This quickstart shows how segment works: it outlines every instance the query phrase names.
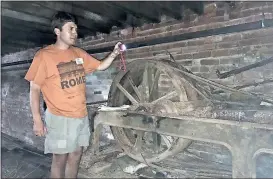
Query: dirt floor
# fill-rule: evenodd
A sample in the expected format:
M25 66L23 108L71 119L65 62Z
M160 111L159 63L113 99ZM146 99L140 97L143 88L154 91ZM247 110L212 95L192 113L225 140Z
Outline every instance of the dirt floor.
M83 156L79 173L79 178L160 178L171 178L175 177L184 178L194 178L198 177L211 178L216 178L231 177L231 161L230 152L226 149L220 146L202 142L194 142L187 150L156 164L155 166L147 166L136 161L125 155L113 139L109 140L110 136L105 132L100 143L100 153L96 155L93 155L90 150L86 151ZM41 152L37 151L31 151L28 147L8 136L2 134L2 144L1 149L2 163L2 178L48 178L50 169L51 157L50 155L45 155ZM273 159L272 155L264 155L257 160L257 178L273 178ZM135 169L138 165L139 169Z
M1 136L1 162L2 170L1 172L2 178L48 178L48 175L50 170L51 158L49 155L45 155L41 152L37 151L31 151L27 146L20 142L2 133Z
M99 155L93 155L90 150L85 152L81 161L81 165L79 173L79 178L143 178L141 177L150 178L156 178L161 177L165 178L194 176L198 177L205 176L230 176L230 172L225 165L216 167L215 165L207 166L210 171L209 175L200 168L207 164L196 157L196 151L189 149L189 153L170 158L163 163L158 164L162 167L157 168L144 166L138 162L125 155L116 143L115 140L108 140L108 142L101 142L100 151ZM2 134L2 178L46 178L49 176L51 157L50 155L45 155L41 152L37 151L31 151L28 147L8 136ZM224 171L218 173L217 168L218 168ZM192 164L188 164L188 160L192 160ZM134 169L136 166L140 166L138 170ZM107 141L103 137L102 135L102 141ZM184 168L180 168L182 164Z
M51 161L51 155L46 155L39 151L34 150L28 146L17 140L2 133L1 138L1 154L2 158L1 162L2 168L2 178L48 178L49 176ZM103 146L99 155L94 156L88 151L84 153L82 160L79 173L79 178L120 178L118 177L127 178L140 178L141 175L137 174L132 174L124 172L123 169L125 169L129 163L133 164L137 164L137 162L122 154L121 150L113 143Z

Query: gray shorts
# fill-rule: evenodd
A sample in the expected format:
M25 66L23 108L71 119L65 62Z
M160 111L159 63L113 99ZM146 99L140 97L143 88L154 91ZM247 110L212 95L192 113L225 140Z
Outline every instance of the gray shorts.
M44 153L62 154L74 152L78 148L81 146L85 147L89 146L90 140L90 127L89 123L88 116L87 116L83 118L72 118L60 116L57 116L51 113L47 110L46 109L45 116L45 123L47 130L46 139L45 137Z

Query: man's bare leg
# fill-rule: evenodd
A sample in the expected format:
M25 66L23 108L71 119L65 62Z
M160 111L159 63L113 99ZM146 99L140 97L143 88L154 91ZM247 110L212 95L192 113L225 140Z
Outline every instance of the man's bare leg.
M67 162L66 165L65 174L65 178L77 178L78 170L81 158L83 151L83 147L78 148L75 152L73 152L68 154Z
M53 156L51 168L51 178L64 178L65 168L65 166L67 159L68 154L53 154Z

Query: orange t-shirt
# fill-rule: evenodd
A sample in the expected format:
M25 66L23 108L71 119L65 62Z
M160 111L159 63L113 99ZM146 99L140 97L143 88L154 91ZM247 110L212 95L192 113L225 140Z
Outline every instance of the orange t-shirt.
M83 117L87 115L86 102L86 97L85 74L90 73L97 69L101 62L89 55L88 53L81 49L73 46L66 50L57 49L54 45L49 45L36 53L32 63L25 77L26 80L31 81L40 86L42 91L43 97L47 105L48 110L53 114L63 116L77 118Z

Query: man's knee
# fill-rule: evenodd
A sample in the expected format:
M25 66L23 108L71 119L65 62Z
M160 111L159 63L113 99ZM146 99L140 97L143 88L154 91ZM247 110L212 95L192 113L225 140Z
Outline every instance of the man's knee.
M57 164L61 164L65 163L67 158L67 154L53 154L53 162Z
M70 154L73 156L81 156L83 152L83 147L79 147L78 149L77 147L77 150L76 150Z
M69 153L68 158L68 162L72 162L78 160L79 160L83 152L83 147L81 147L79 148L73 152L71 153Z

